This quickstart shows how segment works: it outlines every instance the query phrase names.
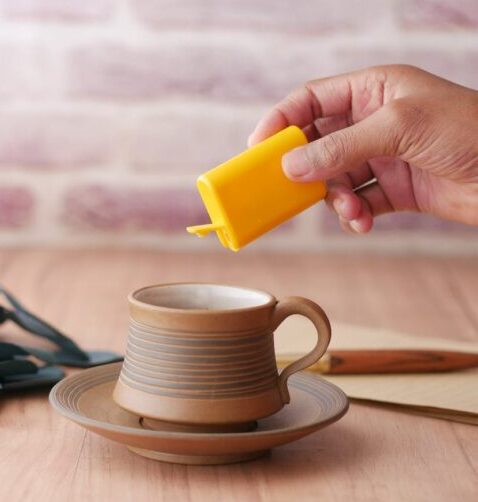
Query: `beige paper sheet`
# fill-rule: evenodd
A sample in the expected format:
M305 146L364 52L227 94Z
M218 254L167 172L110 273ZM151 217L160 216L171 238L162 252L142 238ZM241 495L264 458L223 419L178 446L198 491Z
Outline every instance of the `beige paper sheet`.
M408 411L478 425L478 369L446 373L395 375L361 375L325 376L328 380L339 386L351 398L374 402L387 403L399 409L404 409ZM449 340L415 337L387 330L335 323L333 327L333 334L330 348L355 349L367 348L384 349L402 348L407 349L423 349L454 350L466 352L478 352L478 343L472 343ZM276 332L275 341L278 358L283 355L303 354L312 347L314 340L313 328L309 321L297 316L292 316Z

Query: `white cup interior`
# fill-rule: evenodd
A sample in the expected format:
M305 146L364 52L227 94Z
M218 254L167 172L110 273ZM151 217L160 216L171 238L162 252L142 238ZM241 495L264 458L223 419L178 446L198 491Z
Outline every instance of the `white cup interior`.
M209 284L170 284L172 285L153 286L145 288L136 292L133 296L136 300L146 304L163 308L190 310L231 310L262 306L267 304L274 298L267 293L250 289L228 286Z

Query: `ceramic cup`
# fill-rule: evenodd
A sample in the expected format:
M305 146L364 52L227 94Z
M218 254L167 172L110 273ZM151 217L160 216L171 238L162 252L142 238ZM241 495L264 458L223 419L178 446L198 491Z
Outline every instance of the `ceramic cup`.
M138 290L129 295L130 324L125 360L112 397L118 405L140 416L159 421L194 426L215 426L252 423L256 420L274 414L290 401L287 382L290 375L315 363L325 352L330 339L330 324L322 308L310 300L299 297L290 297L279 301L269 293L257 290L214 284L182 283L150 286ZM275 358L273 332L286 317L298 313L310 319L317 330L317 343L309 353L283 369L279 376Z

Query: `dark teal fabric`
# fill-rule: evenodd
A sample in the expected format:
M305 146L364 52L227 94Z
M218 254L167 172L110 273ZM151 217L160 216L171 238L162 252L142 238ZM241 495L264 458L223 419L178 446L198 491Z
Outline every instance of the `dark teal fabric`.
M0 342L0 391L25 389L43 386L51 386L64 377L64 371L54 365L60 365L84 368L115 362L124 359L121 355L108 351L85 351L81 348L70 338L48 323L26 309L13 295L0 286L0 293L8 302L10 308L0 305L0 324L10 321L32 334L48 340L57 346L58 350L48 350L5 342ZM38 366L32 359L40 360L46 364L43 366Z

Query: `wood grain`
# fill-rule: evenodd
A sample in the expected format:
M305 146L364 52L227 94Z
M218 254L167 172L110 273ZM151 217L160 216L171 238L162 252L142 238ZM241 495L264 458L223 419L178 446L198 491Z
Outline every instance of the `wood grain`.
M478 493L478 428L353 403L348 414L340 422L309 437L273 451L271 457L243 464L214 467L189 467L157 463L134 455L121 446L89 433L60 417L49 408L45 392L34 392L0 399L0 500L21 501L208 501L376 501L475 501ZM279 298L291 295L305 296L317 301L334 321L395 329L421 336L436 336L470 340L478 339L478 261L471 259L451 259L366 256L256 255L246 251L236 255L226 252L211 255L121 251L11 251L0 252L0 280L30 308L66 331L85 347L124 350L127 326L127 293L140 286L169 281L215 281L270 290ZM17 340L21 333L5 324L0 331L2 339Z
M405 350L338 350L330 351L330 365L329 374L357 374L420 373L443 372L473 368L478 366L478 354L449 351L417 350Z

